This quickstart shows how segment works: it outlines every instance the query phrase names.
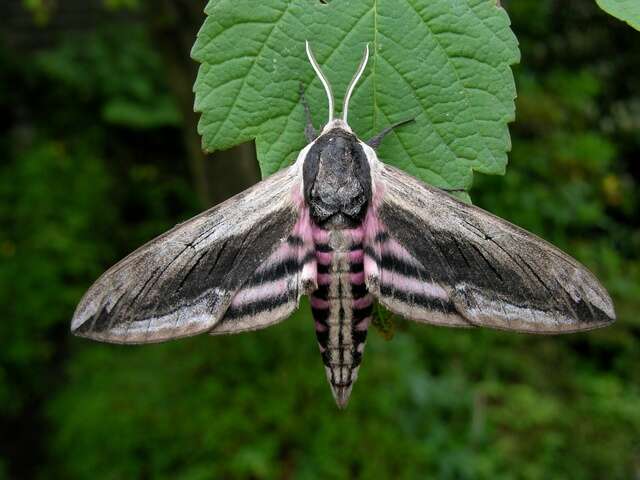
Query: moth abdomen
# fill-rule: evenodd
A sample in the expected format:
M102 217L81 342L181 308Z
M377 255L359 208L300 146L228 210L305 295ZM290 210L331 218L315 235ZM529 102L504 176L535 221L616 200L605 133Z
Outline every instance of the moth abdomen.
M373 298L368 291L364 282L364 256L363 245L364 229L361 225L353 229L337 229L331 230L315 227L313 231L318 271L318 289L311 294L311 304L315 325L316 335L329 382L336 401L340 407L345 407L360 365L372 312Z

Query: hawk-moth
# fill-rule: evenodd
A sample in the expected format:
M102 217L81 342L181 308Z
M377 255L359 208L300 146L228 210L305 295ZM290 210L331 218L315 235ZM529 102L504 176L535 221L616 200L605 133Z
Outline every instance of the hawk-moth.
M71 328L74 334L106 342L135 344L157 342L203 333L222 334L261 329L285 319L297 308L301 295L309 295L318 343L332 392L339 408L346 405L361 362L374 300L403 317L428 324L456 327L487 327L533 333L561 333L592 329L610 324L616 318L609 294L585 267L545 241L479 208L461 202L444 191L426 184L379 160L375 150L390 127L366 143L357 137L347 122L349 99L368 62L368 46L344 98L342 118L334 118L334 102L331 87L306 43L309 60L324 87L329 101L329 120L318 135L313 128L306 103L308 145L301 150L294 164L147 243L104 273L87 292L76 309Z

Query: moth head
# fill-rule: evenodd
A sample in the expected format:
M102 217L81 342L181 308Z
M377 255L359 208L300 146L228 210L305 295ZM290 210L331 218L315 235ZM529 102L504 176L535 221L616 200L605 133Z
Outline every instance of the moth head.
M305 44L307 56L313 68L324 88L328 99L328 112L329 110L328 120L322 132L325 133L334 128L339 128L351 132L348 122L348 113L349 101L357 83L361 77L366 67L369 56L369 45L366 44L362 59L355 73L350 82L344 97L342 112L342 118L334 118L335 110L335 104L331 85L329 81L322 71L311 49L309 42L307 40Z
M343 105L342 118L334 119L334 100L330 83L322 72L307 42L306 49L309 60L325 89L329 104L329 119L319 137L313 142L304 159L303 173L305 201L309 207L312 218L317 225L335 228L349 228L359 225L364 218L371 196L371 180L369 163L360 141L352 131L347 122L348 106L351 95L366 66L369 54L368 44L361 62L347 89Z

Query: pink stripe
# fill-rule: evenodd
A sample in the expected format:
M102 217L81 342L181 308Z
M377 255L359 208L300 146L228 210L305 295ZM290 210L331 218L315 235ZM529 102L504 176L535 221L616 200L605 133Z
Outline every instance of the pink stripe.
M362 272L355 273L351 273L350 276L350 283L354 285L360 285L364 283L364 271L360 271Z
M422 294L428 297L435 298L448 299L449 297L446 291L438 284L408 277L395 272L383 269L381 273L381 281L385 284L391 284L397 289L402 291Z
M391 239L384 244L383 248L385 252L389 252L398 258L406 261L414 265L418 266L422 266L409 252L396 241Z
M288 243L285 240L276 251L269 256L267 260L262 263L256 271L258 272L263 271L267 269L273 265L281 262L288 259L298 259L298 253L296 249L290 247Z
M283 242L283 244L273 253L271 255L265 263L275 263L279 260L289 258L296 258L298 253L296 249L292 248L287 242Z
M332 275L330 274L318 274L317 277L317 281L319 285L328 285L331 283L332 279Z
M316 256L318 263L320 263L324 265L330 265L332 260L332 254L329 252L322 252L316 251Z
M373 300L371 295L366 295L362 297L353 301L352 306L354 308L360 309L368 306L371 305L372 301Z
M241 290L235 295L231 303L232 306L236 307L249 302L260 300L264 298L272 297L286 291L287 289L288 278L284 278L276 281L266 283L249 288Z
M302 283L310 281L317 286L317 265L315 261L306 263L303 267L302 272L301 278L302 276Z
M312 240L312 227L309 210L308 208L303 208L301 212L297 222L294 228L294 232L298 234L302 238L305 243Z
M363 250L356 250L354 251L350 251L348 254L349 262L352 263L360 263L363 261L364 255Z
M378 232L382 230L382 227L377 217L376 209L369 207L366 214L364 224L364 228L367 242L372 242Z
M364 234L364 229L362 228L359 228L355 229L351 229L344 232L350 236L351 236L352 242L353 244L357 244L362 242Z
M329 239L329 232L315 225L312 225L312 232L313 240L317 243L328 243Z
M376 261L367 255L364 258L364 273L369 277L379 277L379 271L378 266Z
M311 296L311 306L318 309L325 309L329 308L329 301L318 298L314 296Z

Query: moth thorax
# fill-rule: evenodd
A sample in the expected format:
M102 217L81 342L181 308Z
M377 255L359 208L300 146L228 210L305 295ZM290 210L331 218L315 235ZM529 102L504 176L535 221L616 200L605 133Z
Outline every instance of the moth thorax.
M352 134L340 129L334 129L318 138L308 153L304 163L304 181L305 199L310 209L312 219L318 225L330 228L351 228L360 224L364 218L371 196L371 182L368 162L358 139Z

